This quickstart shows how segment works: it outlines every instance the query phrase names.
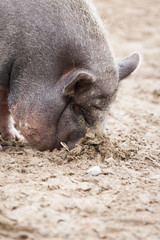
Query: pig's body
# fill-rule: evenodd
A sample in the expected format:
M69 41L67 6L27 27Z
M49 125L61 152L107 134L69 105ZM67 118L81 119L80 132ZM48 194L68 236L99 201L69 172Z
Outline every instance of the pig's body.
M116 64L109 48L105 31L93 5L90 0L34 0L19 1L17 0L1 0L0 5L0 131L3 138L8 138L17 136L10 118L10 110L17 125L22 133L31 144L41 150L52 149L59 146L60 141L66 142L71 147L85 134L86 126L95 127L102 122L111 102L114 98L118 87L119 76L122 79L131 73L137 65L138 59L137 54L118 65ZM8 101L9 111L7 106Z

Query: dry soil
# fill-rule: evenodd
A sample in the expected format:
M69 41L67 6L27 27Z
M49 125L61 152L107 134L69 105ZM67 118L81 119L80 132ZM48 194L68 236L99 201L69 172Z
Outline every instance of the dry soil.
M141 64L138 70L129 78L121 82L117 99L113 106L107 120L107 137L98 132L88 132L87 136L70 153L65 149L48 152L40 152L33 149L28 144L18 143L11 143L0 140L3 149L0 153L0 240L7 240L40 240L44 239L51 240L67 239L76 240L94 240L98 239L119 240L160 240L160 234L160 66L160 0L134 0L130 1L122 0L97 0L96 2L99 12L107 26L111 45L118 60L128 55L136 50L140 52L142 56ZM96 177L85 173L89 168L98 165L102 173Z

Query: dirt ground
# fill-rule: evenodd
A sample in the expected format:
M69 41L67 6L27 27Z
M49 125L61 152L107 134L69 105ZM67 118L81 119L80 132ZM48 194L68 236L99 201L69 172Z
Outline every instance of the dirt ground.
M128 55L136 50L140 52L142 56L141 64L137 72L127 79L121 82L119 93L108 117L107 124L107 136L97 132L88 132L87 136L72 151L68 152L64 149L51 152L41 152L34 150L26 144L20 143L10 143L0 140L3 149L0 153L0 240L15 240L40 240L44 239L51 240L67 239L90 240L100 239L117 240L160 240L160 234L160 66L160 16L160 0L134 0L130 1L122 0L97 0L96 4L103 19L108 28L111 45L118 60ZM102 171L97 177L85 173L89 168L98 165Z

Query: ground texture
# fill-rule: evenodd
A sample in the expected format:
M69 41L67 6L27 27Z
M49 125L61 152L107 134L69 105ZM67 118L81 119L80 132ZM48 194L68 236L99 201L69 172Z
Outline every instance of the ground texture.
M0 240L7 240L14 239L18 240L65 239L92 240L96 239L121 240L160 240L160 234L160 66L160 20L159 16L160 8L159 0L134 0L130 1L120 0L97 0L96 2L99 12L108 28L110 41L118 60L137 50L141 53L142 57L141 65L135 74L126 80L122 81L117 98L108 117L107 124L107 137L98 132L88 132L87 136L70 152L64 149L60 151L55 150L51 153L47 151L42 153L33 149L26 144L20 143L10 143L0 140L2 147L0 154ZM96 165L100 166L101 174L96 177L85 173L89 168Z

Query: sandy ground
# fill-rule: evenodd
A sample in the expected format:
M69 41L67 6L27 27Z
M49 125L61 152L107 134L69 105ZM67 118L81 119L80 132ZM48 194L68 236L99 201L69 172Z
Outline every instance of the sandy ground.
M68 153L64 148L60 152L55 150L51 153L47 151L43 153L32 149L28 145L21 143L8 143L0 140L3 149L0 153L0 240L7 240L14 239L18 240L65 239L92 240L96 239L121 240L160 240L160 234L160 66L160 16L160 0L134 0L130 1L120 0L97 0L96 3L101 15L108 27L111 45L118 59L122 58L136 50L142 54L142 64L136 73L126 80L122 81L117 99L108 118L107 125L107 137L97 132L89 132L77 147ZM86 170L95 165L101 167L101 174L97 176L86 175Z

